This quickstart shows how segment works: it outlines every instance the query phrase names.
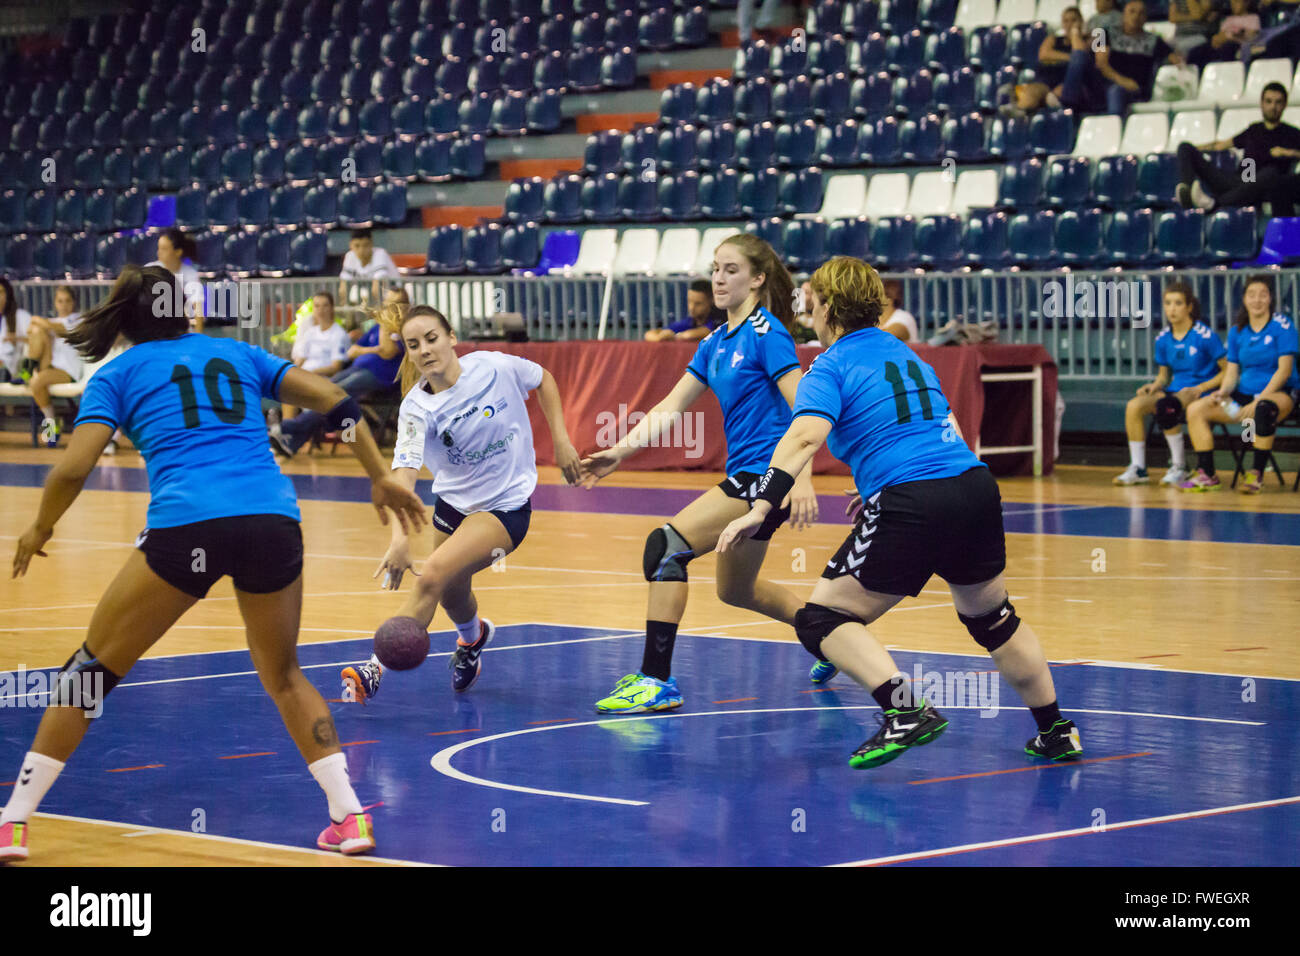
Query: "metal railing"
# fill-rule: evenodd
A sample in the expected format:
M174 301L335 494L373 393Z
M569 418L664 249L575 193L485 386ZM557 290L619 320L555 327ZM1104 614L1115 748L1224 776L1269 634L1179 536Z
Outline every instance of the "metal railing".
M903 286L903 307L915 315L923 342L948 321L996 321L1001 343L1042 344L1057 361L1061 378L1147 378L1155 376L1153 345L1162 323L1161 289L1176 278L1190 283L1199 298L1204 319L1225 341L1250 271L1208 269L1170 271L891 273ZM506 312L520 315L532 340L567 341L601 338L639 340L647 330L667 325L685 315L689 277L659 278L631 276L536 277L502 276L421 276L400 280L413 304L428 304L442 311L462 339L491 334L497 329L493 317ZM289 327L299 306L318 291L334 293L340 314L363 312L365 303L378 297L377 283L343 283L332 277L232 280L205 284L207 314L211 329L274 350L272 338ZM53 294L61 284L74 288L82 312L102 299L112 283L97 281L32 281L14 283L20 305L34 314L53 315ZM1278 311L1300 317L1300 269L1267 269L1275 284ZM1121 285L1140 295L1121 292Z

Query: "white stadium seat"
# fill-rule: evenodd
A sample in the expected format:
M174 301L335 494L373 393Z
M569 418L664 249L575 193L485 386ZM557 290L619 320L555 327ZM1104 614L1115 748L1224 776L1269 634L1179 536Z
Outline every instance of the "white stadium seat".
M1130 116L1125 126L1119 149L1119 153L1144 155L1148 153L1156 153L1165 151L1168 143L1170 123L1168 113L1156 113L1134 114Z
M1199 144L1210 142L1215 139L1216 116L1213 110L1189 110L1175 114L1170 129L1168 140L1168 147L1170 151L1176 150L1178 144L1184 142Z
M1080 124L1073 155L1093 158L1114 154L1120 151L1120 145L1122 129L1122 121L1118 115L1099 115L1085 116Z
M1223 62L1207 64L1203 72L1197 99L1202 104L1228 105L1239 101L1245 81L1245 67L1240 61Z
M572 274L581 275L606 275L612 268L617 251L617 230L609 228L585 230L582 234L578 258L571 269Z
M1293 73L1290 60L1286 58L1255 59L1251 64L1240 99L1241 105L1258 104L1261 97L1264 86L1273 82L1281 83L1285 89L1292 81Z
M1176 25L1171 22L1165 21L1151 21L1146 23L1144 30L1157 34L1162 37L1168 44L1172 46L1176 29ZM1116 7L1122 9L1120 4L1117 2Z
M1037 0L999 0L996 23L1005 25L1009 27L1019 24L1032 22L1035 18Z
M1053 32L1059 26L1063 11L1075 5L1071 0L1038 0L1034 19L1044 21Z
M1261 115L1258 107L1244 107L1225 110L1220 119L1215 139L1224 140L1232 138L1252 124L1261 120Z
M951 174L945 170L921 172L916 175L912 183L906 213L919 218L929 216L946 215L950 212L953 189Z
M968 33L975 28L996 24L996 0L960 0L955 16L954 25Z
M827 183L822 205L818 213L806 214L798 214L795 218L821 218L827 220L856 217L861 215L866 196L866 177L860 174L843 174L830 177Z
M996 206L999 182L997 170L992 169L985 170L966 170L959 174L950 205L950 211L955 214L965 214L970 208L991 207Z
M635 228L625 230L621 235L612 271L615 276L630 275L649 275L653 273L659 245L659 231L653 228Z
M713 258L717 246L724 240L730 236L740 234L741 230L733 227L712 227L705 230L701 239L693 274L698 277L710 277Z
M871 177L862 214L872 218L904 215L908 203L910 183L908 173L880 173Z
M694 275L695 264L699 254L700 235L698 230L690 227L666 229L660 238L659 251L653 269L654 275Z

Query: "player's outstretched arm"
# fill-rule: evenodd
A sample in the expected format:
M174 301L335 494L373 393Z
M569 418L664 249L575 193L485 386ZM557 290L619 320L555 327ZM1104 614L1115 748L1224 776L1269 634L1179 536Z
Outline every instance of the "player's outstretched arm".
M583 478L583 472L581 460L568 435L563 413L560 393L557 385L549 370L544 369L542 381L537 390L538 401L548 424L551 433L556 462L561 469L567 483L576 484Z
M809 458L807 465L795 475L795 484L788 499L784 504L790 508L790 524L793 529L800 530L805 527L811 527L819 518L819 505L812 479L812 458ZM798 386L802 378L801 370L793 368L776 383L782 395L793 410L796 401Z
M665 426L670 426L675 417L685 412L706 390L707 386L692 374L687 371L665 398L655 405L637 425L622 439L612 447L595 452L581 462L586 474L583 483L584 487L592 487L595 482L616 470L624 460L655 441Z
M85 422L75 429L65 453L48 475L36 518L17 543L12 575L15 578L24 574L32 557L36 555L46 556L41 549L53 534L54 526L76 499L104 449L113 435L113 428L98 422Z
M407 571L417 576L421 573L415 567L410 555L410 545L409 536L399 523L394 522L392 526L392 539L389 547L371 578L377 577L384 572L381 589L398 590L404 575ZM413 468L397 468L392 471L392 480L400 486L413 493L420 470Z

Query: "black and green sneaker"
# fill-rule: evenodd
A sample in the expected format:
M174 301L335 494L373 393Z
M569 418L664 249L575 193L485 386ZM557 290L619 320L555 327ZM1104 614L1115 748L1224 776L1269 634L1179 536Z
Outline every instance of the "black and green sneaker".
M1079 731L1073 721L1061 719L1055 722L1049 731L1039 734L1027 742L1025 752L1030 755L1044 757L1056 761L1066 761L1077 760L1083 753Z
M931 704L922 701L919 707L909 710L890 710L876 716L881 723L879 731L856 750L850 757L850 766L856 769L872 768L894 760L910 747L929 743L945 730L949 722L939 714Z

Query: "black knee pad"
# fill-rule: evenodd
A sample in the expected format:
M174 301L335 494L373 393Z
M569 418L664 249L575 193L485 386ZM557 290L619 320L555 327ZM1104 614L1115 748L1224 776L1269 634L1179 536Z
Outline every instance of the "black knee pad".
M57 683L50 696L49 706L67 706L80 707L88 716L97 717L101 713L104 700L121 678L107 669L91 654L84 643L65 663L56 676Z
M1018 628L1020 621L1010 600L1004 598L1003 604L983 615L969 616L958 613L959 618L977 642L990 652L999 648L1012 637Z
M1270 400L1261 400L1256 403L1255 414L1255 433L1257 437L1270 437L1276 433L1280 410L1276 403Z
M821 661L828 661L820 650L821 643L830 633L844 623L862 623L861 620L815 603L809 603L796 612L794 624L798 639L811 654Z
M643 570L647 581L687 581L687 564L694 556L692 547L669 523L654 530L648 535L643 558Z
M1157 401L1154 412L1155 421L1160 429L1167 431L1179 425L1183 417L1183 406L1177 398L1170 396L1165 396Z

